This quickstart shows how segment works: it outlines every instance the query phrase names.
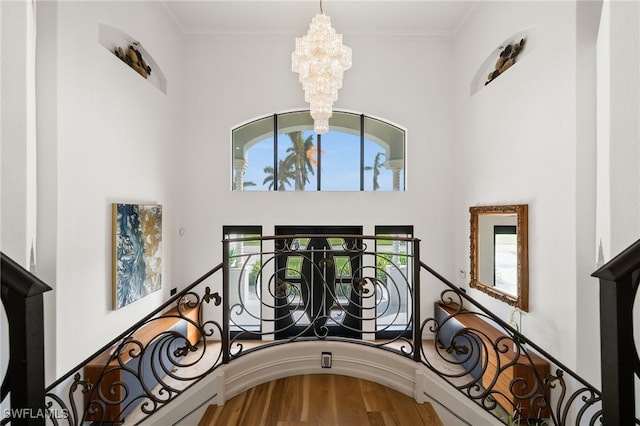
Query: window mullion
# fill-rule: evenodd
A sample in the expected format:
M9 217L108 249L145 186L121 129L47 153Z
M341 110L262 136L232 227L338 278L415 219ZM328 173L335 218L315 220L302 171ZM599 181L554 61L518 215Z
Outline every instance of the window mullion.
M317 191L321 191L321 176L322 154L322 148L321 150L322 137L319 133L317 136L317 171L316 169L317 175Z
M364 171L365 167L364 162L365 161L364 156L364 114L361 114L360 117L360 192L364 191Z
M274 135L273 166L274 176L273 174L274 186L273 184L274 191L279 191L278 184L278 118L277 114L274 114L274 121L273 119L274 125L273 133Z

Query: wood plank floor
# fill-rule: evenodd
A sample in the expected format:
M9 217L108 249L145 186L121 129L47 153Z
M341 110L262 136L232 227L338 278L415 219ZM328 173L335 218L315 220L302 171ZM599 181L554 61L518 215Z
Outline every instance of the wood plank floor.
M425 425L443 426L430 403L418 404L412 398L377 383L346 376L326 374L312 374L283 378L257 386L227 401L224 406L209 406L198 426L334 426Z

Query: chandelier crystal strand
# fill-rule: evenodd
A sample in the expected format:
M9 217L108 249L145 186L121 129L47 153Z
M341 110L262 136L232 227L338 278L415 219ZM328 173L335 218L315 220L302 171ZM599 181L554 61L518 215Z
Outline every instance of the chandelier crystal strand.
M329 131L328 121L332 114L332 106L338 97L338 91L342 86L343 72L351 67L351 48L342 44L342 35L337 33L331 26L330 18L323 13L319 13L313 18L308 33L304 36L296 39L296 45L295 50L292 54L292 70L299 73L299 79L305 92L305 101L310 104L310 113L314 120L314 131L318 134L323 134Z

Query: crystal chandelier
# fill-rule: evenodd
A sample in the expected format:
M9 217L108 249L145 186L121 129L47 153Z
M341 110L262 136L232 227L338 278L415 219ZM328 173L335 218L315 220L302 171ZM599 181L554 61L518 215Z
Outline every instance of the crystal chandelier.
M304 36L296 39L296 45L295 50L292 54L292 70L299 73L299 79L305 92L305 101L310 104L310 113L314 120L314 131L318 134L323 134L329 131L328 121L332 114L332 105L337 99L339 90L342 86L343 72L351 67L351 48L342 44L342 35L337 33L331 26L330 18L323 13L322 6L322 1L320 1L320 13L313 18L308 33Z

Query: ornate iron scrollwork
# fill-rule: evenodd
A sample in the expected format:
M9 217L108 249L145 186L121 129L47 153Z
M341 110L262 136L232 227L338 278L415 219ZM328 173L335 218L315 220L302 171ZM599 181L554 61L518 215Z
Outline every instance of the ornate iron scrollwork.
M600 396L598 391L582 382L579 378L573 380L572 386L568 386L562 369L557 369L555 375L550 374L549 364L528 348L531 342L504 322L479 309L473 310L466 309L464 303L471 303L465 294L454 289L449 289L442 292L440 300L435 306L435 317L426 319L422 324L421 333L434 336L432 340L424 340L421 350L423 363L469 398L502 421L530 425L541 425L594 424L601 419ZM556 406L552 405L551 390L559 388L561 393L554 398Z
M318 240L304 246L298 238L284 238L276 242L274 250L262 250L262 244L253 252L235 254L234 269L220 265L190 286L162 309L137 324L99 353L63 377L46 390L47 408L66 413L65 419L52 419L52 423L79 426L86 422L107 423L120 421L125 416L144 416L154 413L199 380L225 363L254 351L300 340L335 340L380 348L421 363L500 420L539 425L595 424L602 419L601 394L506 323L477 304L463 292L412 255L415 251L409 246L401 256L369 251L363 237L345 238L337 248ZM433 316L421 321L416 297L420 278L416 271L429 272L444 284ZM218 270L228 271L221 281L228 288L218 291L208 279ZM541 367L540 355L549 360L555 371Z
M126 416L143 417L154 412L174 399L188 387L222 364L222 346L209 339L220 339L224 328L216 321L203 321L202 308L212 301L220 307L222 300L218 293L212 293L210 287L206 287L201 298L194 290L183 294L175 300L174 308L160 315L147 318L139 323L125 336L121 338L110 348L86 361L73 372L73 378L70 383L64 377L46 391L46 408L65 415L48 419L54 424L64 423L73 426L79 426L88 421L98 424L109 424L122 421ZM66 397L62 397L65 388L69 389Z
M240 343L247 339L275 338L274 344L303 339L336 339L354 338L362 342L361 336L367 332L385 334L384 340L364 342L375 346L391 347L405 355L412 354L414 346L407 338L412 328L413 293L411 279L411 271L390 256L380 267L380 253L366 251L368 246L362 237L342 238L341 245L336 246L329 242L330 236L312 236L277 238L274 252L244 252L236 255L234 278L229 284L230 292L236 298L230 303L229 314L232 335L233 357L242 356L248 346ZM275 312L274 318L270 321L262 317L262 312ZM247 284L247 277L255 277L255 281L264 287ZM377 324L377 328L365 330L362 324ZM411 255L403 254L403 260L412 259Z

